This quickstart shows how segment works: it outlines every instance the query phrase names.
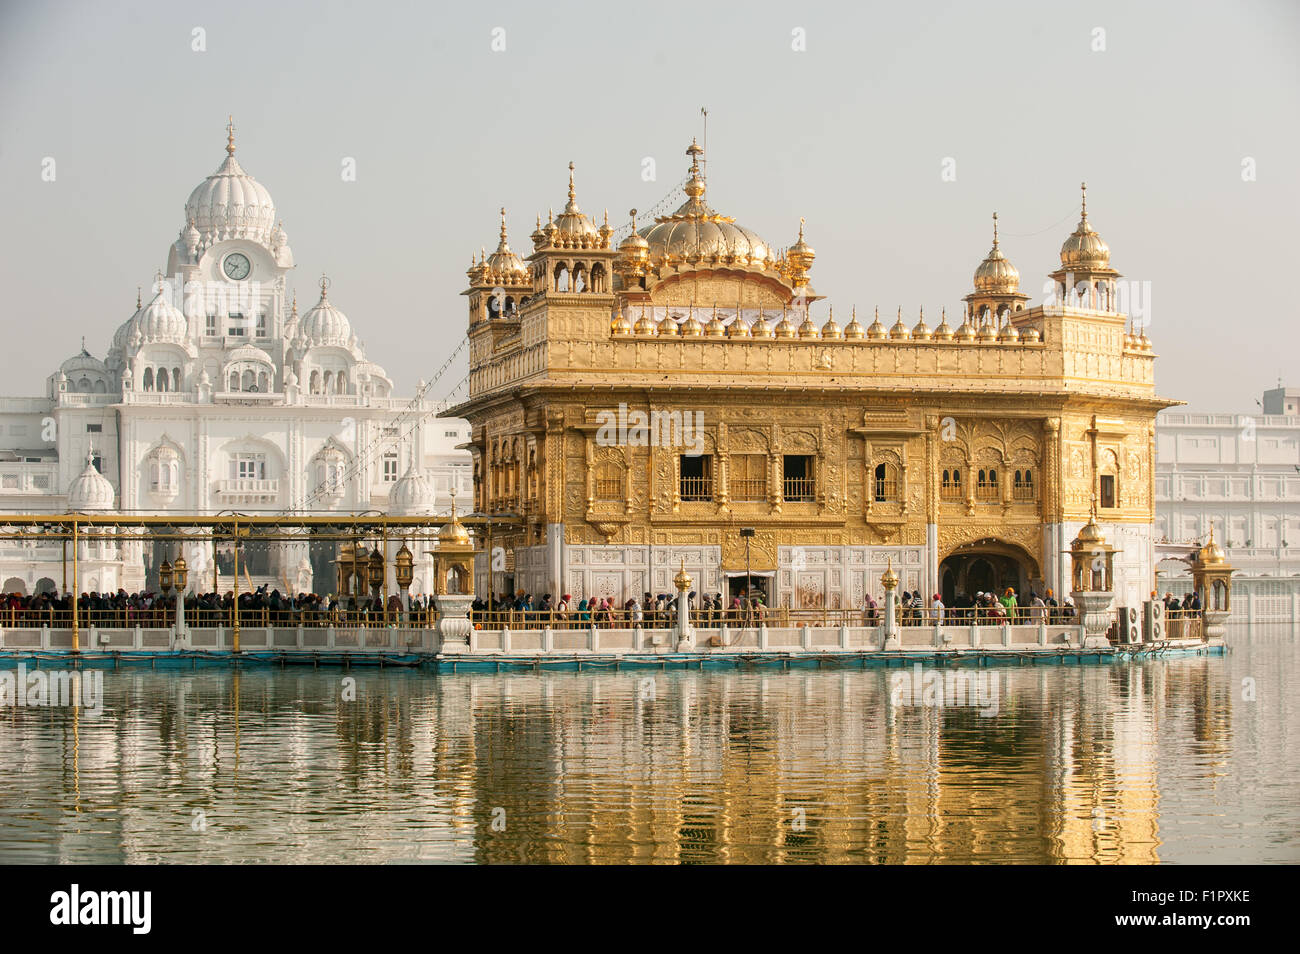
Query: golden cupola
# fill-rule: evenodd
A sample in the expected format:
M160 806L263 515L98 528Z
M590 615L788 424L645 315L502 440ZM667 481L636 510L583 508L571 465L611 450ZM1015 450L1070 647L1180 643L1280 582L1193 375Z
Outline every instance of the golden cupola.
M993 212L993 242L989 253L977 268L974 274L974 288L980 292L1013 293L1019 290L1019 272L1000 250L998 234L997 213Z
M837 340L845 338L845 333L835 321L833 315L833 307L828 309L828 319L821 329L821 337L825 339Z
M923 307L920 311L920 315L918 323L913 328L911 334L913 339L927 341L932 339L933 333L925 321Z
M888 337L888 333L882 322L879 320L878 307L875 310L875 316L873 322L867 329L866 337L870 340L883 340Z
M624 315L621 305L620 305L614 318L611 323L611 334L618 336L626 336L632 334L633 330L632 325Z
M751 331L750 324L745 321L738 307L735 319L726 327L726 333L728 338L742 338L751 337Z
M639 284L636 280L644 276L649 256L649 243L636 231L636 208L630 211L632 228L631 232L618 247L619 256L614 266L615 271L623 278L625 286Z
M719 214L708 205L705 198L706 184L700 163L704 151L694 140L686 152L691 158L688 179L684 187L688 200L672 214L656 218L655 223L639 231L648 244L648 256L650 267L704 265L732 265L766 271L776 270L777 260L772 248L755 232L737 224L734 218Z
M816 324L812 321L808 311L805 307L805 316L803 321L798 328L798 335L800 339L818 338L821 334Z
M657 328L659 336L680 336L680 328L675 318L670 315L666 315L658 324Z
M527 270L522 260L510 249L507 240L506 211L504 207L500 211L501 218L498 247L485 261L489 280L502 285L524 285L530 282Z
M1080 272L1089 272L1109 269L1109 248L1087 220L1086 203L1086 183L1082 183L1081 218L1074 232L1069 236L1061 247L1060 258L1063 269Z
M865 330L856 317L856 308L855 305L851 311L851 320L844 330L844 337L848 340L862 340L865 336Z
M750 327L750 335L754 338L770 339L775 337L773 330L764 317L760 306L758 316Z
M946 318L946 308L941 311L941 322L934 332L934 339L940 341L951 341L955 335Z
M680 334L685 337L701 337L704 333L704 326L694 317L693 308L690 309L687 319L680 325Z
M788 316L784 308L783 308L781 321L775 327L774 332L775 338L786 340L794 338L798 335L795 326L788 320Z
M608 239L606 235L602 244L602 232L589 217L583 213L577 203L574 176L575 165L570 161L569 170L568 200L562 213L553 220L554 232L549 236L551 245L560 248L587 249L608 247Z
M894 340L908 340L911 336L907 327L903 322L901 314L901 305L898 309L896 321L889 331L889 337Z
M716 304L713 309L712 316L705 328L705 335L709 337L724 337L727 333L727 326L719 317Z
M651 318L647 316L644 306L634 326L634 334L638 336L653 336L655 333L655 324Z
M808 285L807 273L811 268L815 259L815 252L812 247L807 244L804 238L805 219L801 217L798 238L795 244L787 250L784 261L786 272L793 287L798 289Z

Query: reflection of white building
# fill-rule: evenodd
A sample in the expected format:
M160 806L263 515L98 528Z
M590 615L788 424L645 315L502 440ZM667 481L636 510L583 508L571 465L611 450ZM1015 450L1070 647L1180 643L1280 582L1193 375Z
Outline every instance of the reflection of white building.
M1300 618L1300 390L1279 387L1263 394L1262 415L1252 416L1163 412L1157 417L1156 538L1185 544L1204 539L1212 528L1234 568L1234 619L1251 622L1291 622ZM1188 570L1168 561L1160 567L1159 585L1180 595L1191 588Z
M191 513L390 510L407 515L447 511L453 485L463 501L472 499L470 456L456 447L470 438L465 421L435 419L442 406L423 397L397 397L383 367L368 359L355 331L322 278L315 303L301 313L285 286L294 258L268 192L237 163L232 129L223 163L189 195L180 234L168 248L166 269L115 332L102 361L83 347L50 376L44 398L0 398L0 510L19 512L102 510ZM0 540L0 579L6 592L61 586L61 547L39 549ZM143 583L143 550L137 542L82 575L81 590L133 589ZM258 575L303 589L303 546L267 547L249 554ZM319 588L331 588L318 575L330 557L313 555ZM107 486L109 499L81 499L87 487L102 496ZM104 484L86 478L87 459Z

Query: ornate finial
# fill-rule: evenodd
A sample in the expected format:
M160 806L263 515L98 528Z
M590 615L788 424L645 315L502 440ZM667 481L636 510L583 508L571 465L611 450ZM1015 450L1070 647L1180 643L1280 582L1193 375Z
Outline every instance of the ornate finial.
M631 220L631 226L633 234L637 231L636 222L636 217L639 211L635 208L629 209L629 213Z
M137 289L137 310L142 307L142 288L138 284Z
M321 296L321 300L324 301L327 297L327 290L331 282L323 272L320 280Z
M506 210L504 206L500 210L501 221L500 230L500 238L503 244L505 242L507 237L506 216Z
M160 294L164 289L165 280L161 270L156 270L155 275L154 289L156 294Z
M568 196L570 204L575 203L576 194L574 180L574 176L575 164L571 160L568 165L569 173L569 179Z
M607 206L604 210L603 221L603 226L607 228L608 226L608 211Z
M81 338L81 350L83 354L87 353L85 343L85 337L84 334Z
M228 130L228 140L226 150L229 156L233 156L235 153L234 131L235 127L233 123L233 114L228 119L227 132Z
M995 210L993 213L993 246L996 250L998 246L998 215Z
M798 235L799 241L803 241L804 235L805 217L800 216L800 220L799 233Z
M292 296L292 304L291 313L294 317L298 313L296 301L296 289L295 289Z
M1082 218L1086 219L1086 188L1087 190L1086 182L1081 182L1081 193L1082 197L1081 204L1081 208Z

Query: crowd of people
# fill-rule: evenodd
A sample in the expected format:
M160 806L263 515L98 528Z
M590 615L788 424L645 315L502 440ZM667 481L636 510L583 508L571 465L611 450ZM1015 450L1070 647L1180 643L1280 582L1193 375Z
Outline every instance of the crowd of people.
M1041 595L1032 589L1022 603L1014 588L1007 587L1002 594L979 591L972 597L963 592L954 598L952 606L947 606L937 592L927 601L921 591L904 591L893 596L900 625L964 625L975 624L998 625L1005 623L1034 625L1038 623L1059 624L1072 622L1077 614L1070 596L1058 603L1051 588ZM879 618L883 613L874 598L868 596L866 611L870 618Z
M678 612L676 594L645 592L641 598L633 596L623 601L610 597L573 598L571 594L564 594L556 601L550 592L535 600L531 594L522 592L515 595L501 594L491 600L476 598L471 606L471 617L480 626L515 625L597 626L608 628L632 627L665 628L675 624ZM763 619L767 609L762 594L736 595L728 603L720 592L711 596L690 591L687 598L691 619L696 626L715 627L723 623L744 624Z

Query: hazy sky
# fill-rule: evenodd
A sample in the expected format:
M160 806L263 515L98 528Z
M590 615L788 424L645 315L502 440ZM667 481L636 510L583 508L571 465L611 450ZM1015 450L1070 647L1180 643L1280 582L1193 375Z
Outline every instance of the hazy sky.
M439 367L465 332L464 270L481 245L495 246L498 206L507 206L513 248L526 253L536 213L564 205L568 161L576 161L579 205L622 225L629 207L652 208L686 172L685 151L708 106L709 202L780 247L794 242L800 215L817 254L812 283L847 318L849 305L936 322L941 305L955 314L990 243L990 212L999 211L1003 247L1035 302L1077 217L1079 181L1088 180L1090 221L1111 247L1113 266L1149 289L1159 392L1200 409L1247 412L1279 376L1300 388L1296 294L1300 199L1300 8L1295 1L1223 3L513 3L444 5L384 3L3 3L0 18L0 270L5 289L1 395L34 395L82 337L100 358L176 238L188 193L224 159L226 114L234 113L240 164L270 190L299 264L291 281L309 305L321 271L369 352L406 394ZM343 157L356 159L357 181L342 182ZM41 181L43 158L56 159L57 181ZM656 159L658 181L642 181L643 158ZM194 28L206 31L206 52L192 51ZM944 158L955 159L956 181L942 181ZM494 28L504 28L505 51L493 51ZM806 50L792 50L796 28L806 37ZM1256 181L1242 181L1249 157Z

